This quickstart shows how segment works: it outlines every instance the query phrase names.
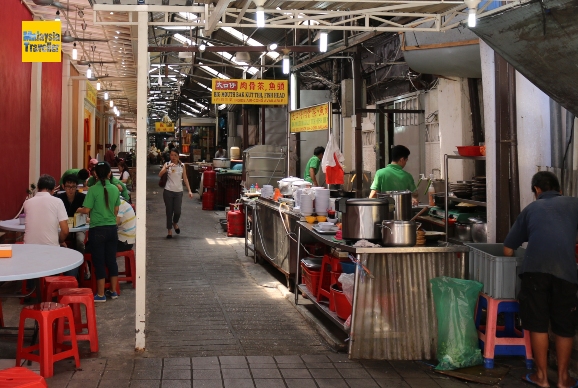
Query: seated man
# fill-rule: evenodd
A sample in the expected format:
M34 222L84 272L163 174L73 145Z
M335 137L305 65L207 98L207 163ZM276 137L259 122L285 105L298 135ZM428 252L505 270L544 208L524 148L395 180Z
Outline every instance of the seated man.
M58 198L52 196L56 183L55 179L51 176L47 175L41 175L38 181L37 188L38 191L34 197L25 201L24 206L24 212L26 215L26 222L24 240L24 244L38 244L56 246L62 245L69 233L68 222L68 216L63 202ZM65 273L70 276L76 276L78 272L78 267Z
M85 169L69 169L64 172L64 173L60 179L59 184L61 188L64 183L64 178L69 175L73 175L77 177L77 184L80 184L85 185L86 181L90 175L89 170Z
M86 195L77 191L77 176L70 174L62 177L63 184L60 185L66 192L56 195L56 197L60 198L64 204L68 217L73 217L79 207L81 208ZM85 232L82 231L74 233L74 246L70 247L84 254L85 250ZM86 276L89 277L91 273L87 272Z
M121 203L117 215L118 233L117 252L121 252L131 250L135 242L136 234L136 215L132 206L123 199L121 197Z

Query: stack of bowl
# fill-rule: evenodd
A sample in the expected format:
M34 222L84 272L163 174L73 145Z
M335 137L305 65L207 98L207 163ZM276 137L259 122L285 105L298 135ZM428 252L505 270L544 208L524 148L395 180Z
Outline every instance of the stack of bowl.
M315 188L315 210L318 215L328 216L328 210L330 206L329 200L330 196L330 190L322 188Z
M301 214L305 216L309 216L313 214L313 200L310 195L305 194L301 194L300 197L300 206Z

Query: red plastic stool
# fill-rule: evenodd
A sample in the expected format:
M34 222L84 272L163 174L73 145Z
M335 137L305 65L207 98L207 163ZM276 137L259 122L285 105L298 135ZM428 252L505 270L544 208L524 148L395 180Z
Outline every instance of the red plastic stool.
M478 337L483 350L484 366L489 369L494 368L494 355L520 355L525 356L527 369L532 369L533 365L533 357L530 339L530 333L526 330L520 330L515 327L515 314L519 312L519 304L517 300L513 299L495 299L484 293L480 293L475 313L475 324L478 331ZM499 313L504 313L504 326L497 326L498 316ZM482 309L486 309L486 325L481 324Z
M92 272L90 280L85 280L85 270L86 266L85 264L81 265L80 270L80 277L82 286L90 288L95 295L97 292L96 280L96 276L93 263L91 254L85 252L84 257L84 263L90 263L90 267L92 268ZM116 286L118 295L122 294L121 293L120 288L118 281L118 277ZM110 289L111 285L109 280L105 284L105 289ZM108 277L108 269L106 269L107 279ZM70 288L76 288L77 286Z
M7 388L44 388L48 386L44 378L28 369L23 367L14 367L0 371L0 387Z
M53 298L58 297L58 290L64 288L78 288L78 282L76 278L72 276L49 276L44 278L45 284L43 296L43 300L46 302L49 302L53 300Z
M91 289L85 288L68 288L59 290L58 303L69 305L72 309L75 323L77 341L84 340L90 342L90 346L91 352L97 352L99 348L96 320L96 313L94 303L94 296ZM64 320L60 319L58 325L58 342L71 341L71 336L64 334L65 326ZM82 318L80 304L84 304L86 311L86 323L82 323ZM82 329L87 329L87 334L82 334Z
M116 257L125 257L125 271L121 272L119 271L119 281L132 282L133 290L136 286L136 268L135 255L134 250L129 250L127 251L117 252ZM120 275L125 275L121 277Z
M74 320L72 312L69 306L51 302L43 302L43 303L27 306L22 309L20 316L16 360L16 366L20 365L22 359L24 359L40 363L40 375L46 378L53 376L53 366L54 362L70 357L74 357L76 364L76 368L80 368L80 363L75 331ZM54 339L53 327L54 321L61 318L66 318L70 327L70 346L59 343ZM24 347L24 332L26 319L33 319L38 322L39 338L39 343L28 347ZM55 353L59 349L63 351ZM37 350L39 354L34 354Z
M338 278L341 271L340 259L336 257L329 255L324 255L322 261L320 273L320 277L317 296L317 300L318 302L322 301L322 298L326 298L329 302L329 307L331 311L335 311L335 305L331 291L331 285L336 277Z

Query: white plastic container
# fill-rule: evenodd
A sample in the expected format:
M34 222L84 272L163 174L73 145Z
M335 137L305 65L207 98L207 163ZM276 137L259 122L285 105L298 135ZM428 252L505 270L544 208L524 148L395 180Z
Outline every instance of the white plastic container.
M525 252L524 248L516 249L514 257L508 257L503 255L503 244L475 243L469 243L465 244L471 248L469 258L469 279L481 282L484 286L482 291L492 297L499 299L515 299L520 289L521 282L519 276Z
M238 147L230 147L230 154L229 152L230 159L234 159L237 160L241 159L241 155L240 148Z

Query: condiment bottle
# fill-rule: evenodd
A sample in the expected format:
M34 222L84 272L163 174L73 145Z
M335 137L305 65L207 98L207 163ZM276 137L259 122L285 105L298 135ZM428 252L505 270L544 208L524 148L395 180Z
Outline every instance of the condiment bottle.
M434 196L435 192L435 189L433 185L434 174L430 174L429 186L428 191L428 198L429 206L431 207L435 206L435 200Z

